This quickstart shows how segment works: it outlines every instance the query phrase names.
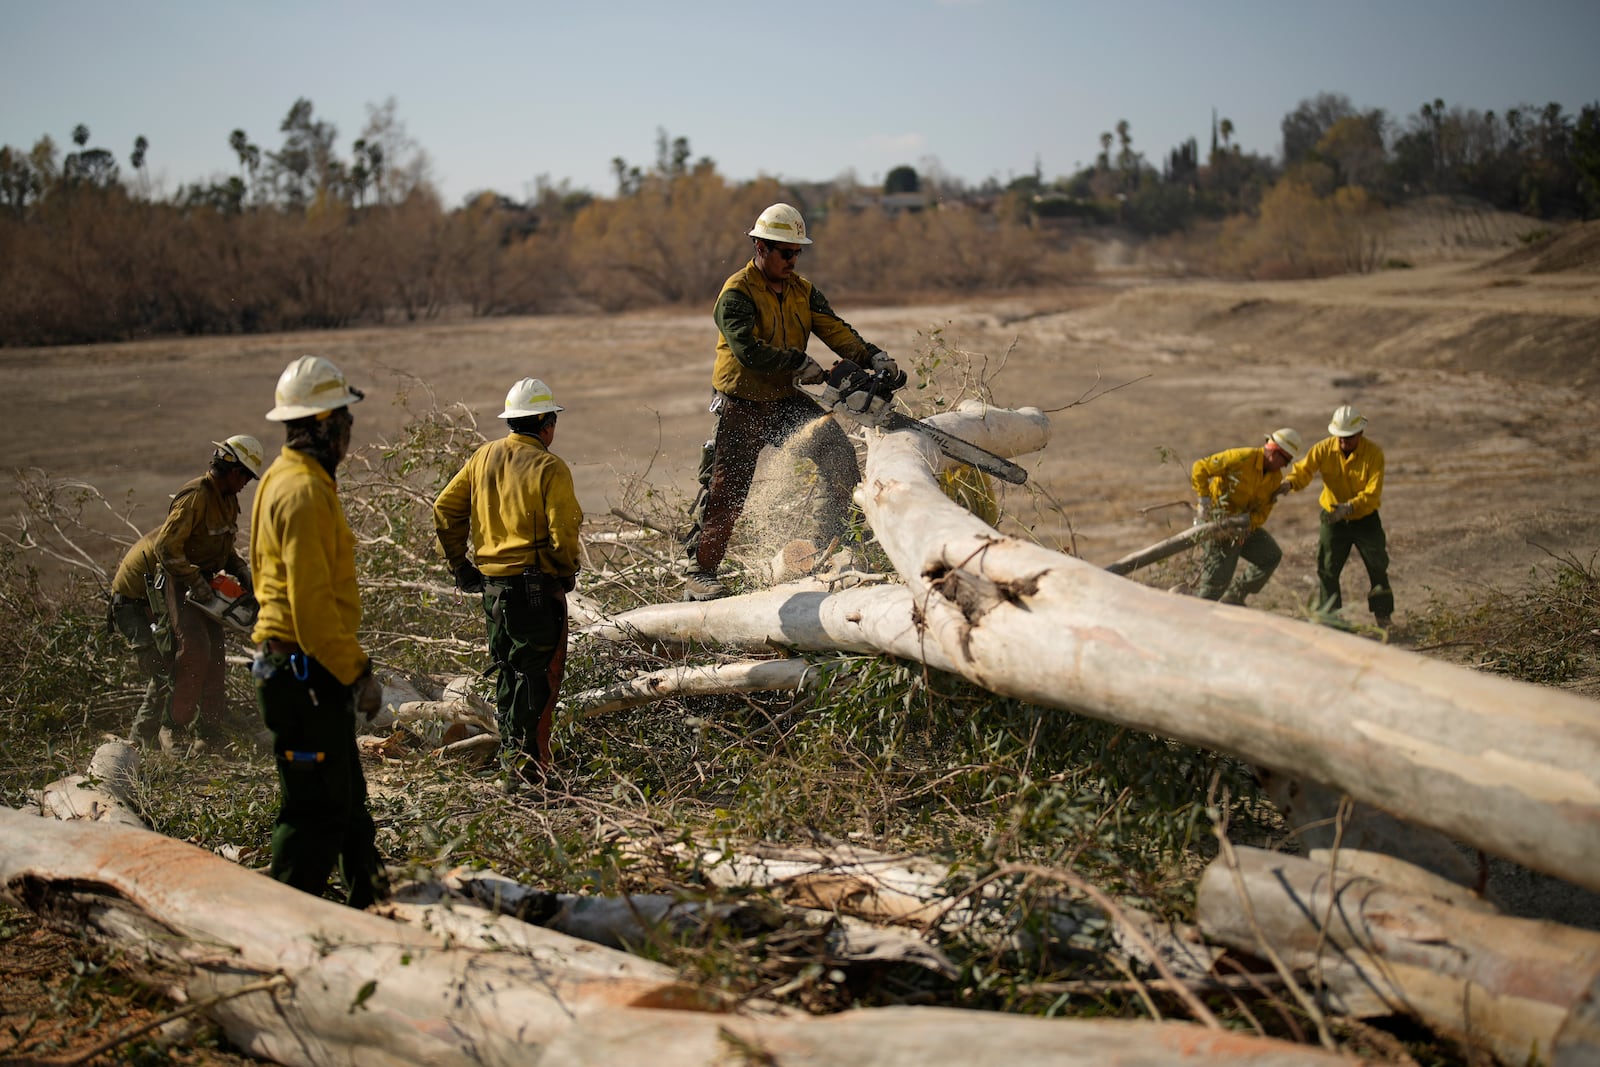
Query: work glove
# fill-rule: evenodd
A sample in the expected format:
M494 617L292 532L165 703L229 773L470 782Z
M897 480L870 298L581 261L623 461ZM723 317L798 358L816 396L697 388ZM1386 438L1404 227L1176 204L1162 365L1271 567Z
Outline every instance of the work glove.
M898 389L904 386L908 380L905 373L899 369L894 359L884 352L879 351L872 354L870 358L870 369L875 372L882 372L892 389Z
M796 375L796 382L801 385L814 385L821 384L826 381L826 374L821 365L808 356Z
M577 576L575 574L557 578L564 592L570 593L575 590L577 582Z
M1285 480L1274 490L1273 499L1277 499L1287 495L1293 491L1293 487L1289 481Z
M215 599L216 593L208 583L202 580L189 589L186 599L191 603L198 605L208 604Z
M1348 503L1339 503L1330 511L1330 520L1334 522L1338 522L1347 520L1353 511L1352 505Z
M382 686L375 676L370 658L363 672L351 686L356 711L370 723L382 709Z
M484 577L480 570L472 563L464 561L454 569L454 581L458 590L471 594L481 594L484 589Z

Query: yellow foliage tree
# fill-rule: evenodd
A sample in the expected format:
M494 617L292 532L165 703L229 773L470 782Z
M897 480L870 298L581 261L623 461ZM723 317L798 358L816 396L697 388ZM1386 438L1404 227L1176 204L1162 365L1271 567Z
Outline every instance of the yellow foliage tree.
M572 228L572 265L580 291L605 309L616 309L650 303L704 302L708 307L725 279L749 259L749 240L745 235L762 209L783 198L783 188L770 178L732 187L709 165L678 175L648 174L632 194L590 203L577 215Z

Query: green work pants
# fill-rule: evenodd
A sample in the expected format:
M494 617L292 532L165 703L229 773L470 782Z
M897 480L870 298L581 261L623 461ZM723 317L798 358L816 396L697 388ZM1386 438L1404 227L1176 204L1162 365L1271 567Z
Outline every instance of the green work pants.
M346 903L360 909L388 896L387 877L375 844L375 826L367 807L367 789L355 740L355 715L351 688L341 683L313 659L303 655L262 652L252 667L262 717L273 736L274 754L281 787L281 803L272 836L272 878L321 897L337 862L347 888Z
M1394 599L1387 575L1389 561L1384 530L1377 512L1358 519L1333 522L1328 512L1323 512L1317 557L1321 610L1332 613L1343 606L1340 579L1352 548L1360 554L1369 578L1368 607L1375 617L1383 618L1393 615Z
M519 575L485 578L483 604L487 622L489 652L497 672L496 701L503 749L531 757L539 768L548 768L552 761L550 738L554 710L565 666L568 618L565 592L557 578L534 571Z
M1229 538L1209 542L1202 553L1200 582L1195 595L1203 599L1243 605L1248 596L1259 592L1267 583L1281 561L1282 553L1274 538L1262 528L1257 528L1241 539ZM1235 575L1241 558L1245 563L1244 568Z
M147 678L144 696L135 713L129 736L131 742L151 746L157 743L162 721L169 711L172 697L172 646L170 629L166 624L164 599L159 592L147 600L132 599L114 593L111 604L111 621L116 630L126 638L132 647L140 673ZM161 600L162 614L158 616L151 605Z

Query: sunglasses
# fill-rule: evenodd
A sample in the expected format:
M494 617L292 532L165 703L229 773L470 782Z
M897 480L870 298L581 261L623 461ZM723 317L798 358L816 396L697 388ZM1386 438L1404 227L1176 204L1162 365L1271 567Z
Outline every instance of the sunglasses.
M766 247L769 253L774 253L780 256L787 261L794 261L803 251L803 247L789 248L783 248L768 244Z

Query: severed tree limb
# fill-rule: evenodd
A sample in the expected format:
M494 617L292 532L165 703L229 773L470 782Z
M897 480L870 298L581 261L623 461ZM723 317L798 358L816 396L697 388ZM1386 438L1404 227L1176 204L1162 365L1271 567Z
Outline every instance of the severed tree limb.
M1207 539L1227 533L1240 533L1249 522L1249 516L1241 515L1221 520L1195 525L1136 552L1128 554L1105 566L1105 570L1114 575L1125 575L1133 571L1170 557Z
M819 676L815 665L802 658L774 660L752 660L698 667L678 666L640 675L608 687L586 690L561 699L569 714L579 718L587 718L672 698L720 693L746 693L779 690L801 690L818 685Z
M788 907L780 910L769 904L703 902L667 894L634 894L600 897L553 893L518 883L493 872L456 869L437 881L403 887L395 896L406 901L383 910L387 915L395 908L455 908L474 915L480 906L497 919L511 915L510 925L553 931L607 947L627 949L652 944L664 935L673 938L698 935L711 923L750 930L773 927L773 917L792 917L824 931L830 960L836 963L905 962L953 979L959 970L938 948L904 931L879 929L865 922L824 910ZM509 935L503 925L488 936L492 943L503 943ZM433 928L439 928L437 915L430 913ZM459 933L462 924L456 921L450 928Z
M1413 1014L1438 1030L1493 1049L1502 1062L1521 1063L1547 1056L1564 1024L1572 1036L1582 1028L1567 1021L1580 1015L1591 983L1600 980L1600 933L1462 907L1424 893L1405 892L1338 868L1331 877L1327 863L1241 847L1235 871L1221 858L1207 868L1199 887L1196 915L1208 938L1250 954L1270 951L1297 973L1321 971L1327 999L1338 1010L1358 1015ZM1593 1030L1579 1038L1590 1063L1600 1059L1600 1041Z
M1016 917L1006 912L1014 904L997 881L1011 874L1034 875L1042 869L1005 867L953 897L950 884L954 871L947 865L919 855L892 855L844 844L806 848L754 843L733 851L726 848L697 848L679 843L667 847L667 854L690 867L698 879L726 889L763 888L788 905L826 910L874 922L908 927L944 937L958 936L1004 950L1037 951L1036 935L1017 929ZM1117 942L1133 959L1177 981L1208 973L1216 957L1204 946L1186 941L1146 914L1105 899L1096 901L1117 923ZM1064 943L1083 928L1078 905L1063 897L1047 897L1035 903L1044 912L1043 937Z
M48 784L37 796L41 814L60 820L102 821L143 828L146 824L133 810L130 797L137 780L138 750L126 741L109 741L99 746L91 759L87 774L70 776Z

